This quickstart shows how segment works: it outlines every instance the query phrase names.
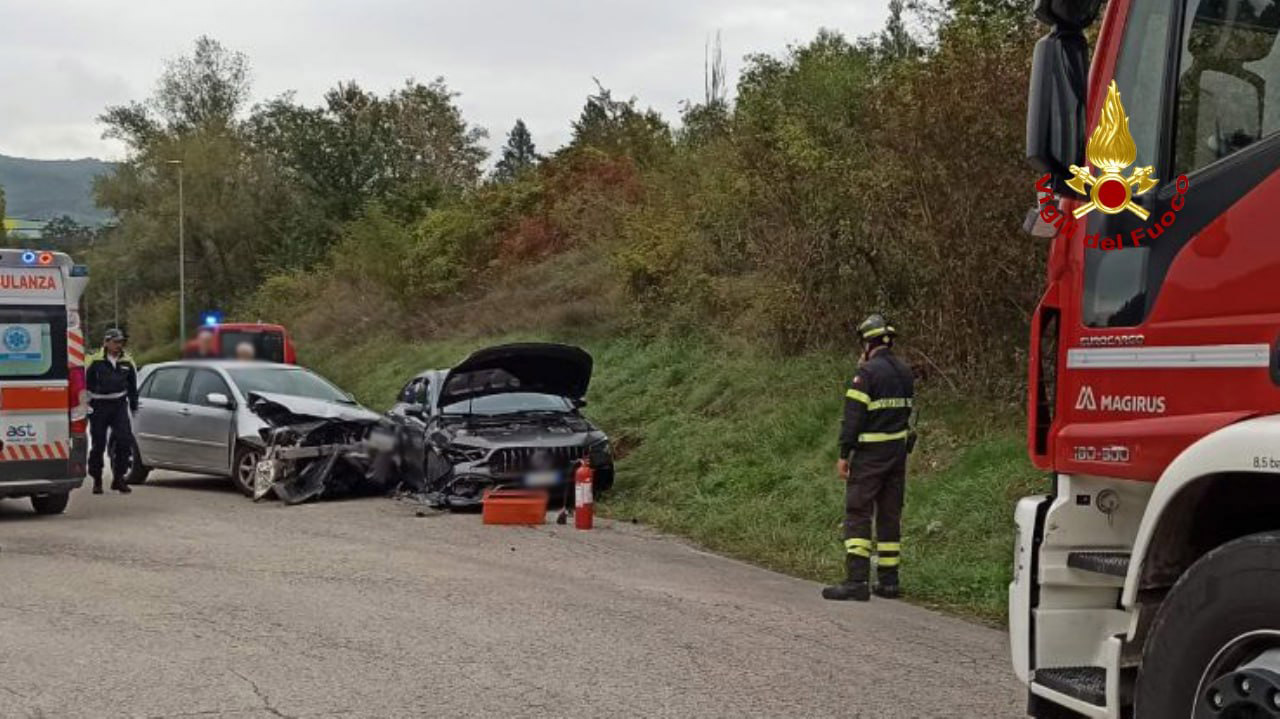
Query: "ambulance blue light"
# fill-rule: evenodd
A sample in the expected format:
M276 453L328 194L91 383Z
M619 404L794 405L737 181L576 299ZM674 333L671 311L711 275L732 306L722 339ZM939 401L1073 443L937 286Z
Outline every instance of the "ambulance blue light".
M33 264L37 261L37 256L35 252L28 250L22 253L21 257L23 264Z

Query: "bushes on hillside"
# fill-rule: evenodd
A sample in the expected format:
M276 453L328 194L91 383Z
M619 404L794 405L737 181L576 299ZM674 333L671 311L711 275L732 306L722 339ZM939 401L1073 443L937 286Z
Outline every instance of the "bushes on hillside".
M256 297L239 301L294 324L311 309L309 297L341 296L366 307L340 312L352 320L383 315L372 308L475 304L485 290L501 297L516 270L563 255L596 256L594 286L623 289L631 318L655 330L696 326L766 343L784 351L850 344L852 326L869 311L889 312L904 327L915 359L948 376L1002 380L1020 374L1019 352L1040 283L1043 248L1018 232L1032 192L1021 154L1026 76L1036 29L1028 15L1003 0L958 0L928 9L928 41L910 36L899 0L892 0L889 24L876 36L853 40L829 30L779 56L748 56L732 103L722 91L723 68L712 62L705 100L685 106L677 128L656 113L600 87L586 99L567 146L544 158L533 149L527 128L518 122L504 156L525 158L478 183L479 133L464 122L443 82L410 84L382 99L351 84L337 86L320 108L304 108L283 97L238 120L233 106L218 116L165 125L138 108L118 108L107 118L137 152L99 192L126 217L118 236L135 258L169 245L174 209L161 162L178 149L224 146L222 181L191 179L197 201L210 206L191 211L191 238L202 266L194 279L198 293L216 300L268 277ZM253 268L231 273L226 262L252 253L260 259ZM307 291L292 296L279 290L288 284ZM144 273L143 287L160 281Z

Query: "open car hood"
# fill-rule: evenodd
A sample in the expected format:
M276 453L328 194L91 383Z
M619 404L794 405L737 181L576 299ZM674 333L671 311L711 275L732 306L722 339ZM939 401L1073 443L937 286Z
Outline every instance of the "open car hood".
M580 348L567 345L547 343L516 343L496 346L476 351L450 370L445 378L439 401L441 406L475 397L512 392L536 392L561 396L574 400L584 398L592 375L593 361L591 355Z
M278 426L310 420L331 420L371 424L379 421L381 416L358 405L283 394L262 392L251 392L248 397L248 408L271 425Z

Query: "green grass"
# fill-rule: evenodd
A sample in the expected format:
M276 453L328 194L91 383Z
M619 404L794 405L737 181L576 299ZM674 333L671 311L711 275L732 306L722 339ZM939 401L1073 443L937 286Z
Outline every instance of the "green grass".
M852 365L849 359L823 354L784 357L696 338L577 338L595 356L596 368L586 413L612 435L620 455L617 487L601 508L614 518L639 521L689 538L707 548L797 576L830 581L843 572L839 530L844 486L833 477L843 382ZM1042 482L1025 458L1021 416L1016 409L964 401L925 387L922 393L922 443L911 461L904 526L903 581L914 601L992 623L1002 622L1012 549L1012 504ZM303 346L304 360L375 407L387 406L408 377L424 368L449 366L475 347L533 337L510 337L414 343L383 337L355 346Z

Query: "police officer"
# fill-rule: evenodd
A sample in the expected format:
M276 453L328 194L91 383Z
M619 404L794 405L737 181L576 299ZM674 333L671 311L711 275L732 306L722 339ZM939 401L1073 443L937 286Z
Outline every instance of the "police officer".
M825 599L867 601L870 597L869 577L872 552L877 555L878 578L873 591L880 597L895 598L901 595L898 574L901 547L900 524L904 498L906 461L910 445L914 443L910 422L914 393L913 372L892 352L896 331L883 316L874 313L857 327L863 350L857 373L847 385L837 473L846 483L846 515L844 526L847 577L843 583L824 588L822 594ZM872 540L873 514L876 528L874 544Z
M132 359L124 352L125 336L121 330L113 328L104 333L103 347L89 357L86 372L86 384L90 401L90 424L91 446L89 462L89 473L93 480L93 494L102 494L102 476L108 431L112 434L112 455L111 460L113 476L112 488L122 493L131 493L126 478L133 441L129 410L136 411L138 402L136 369Z

